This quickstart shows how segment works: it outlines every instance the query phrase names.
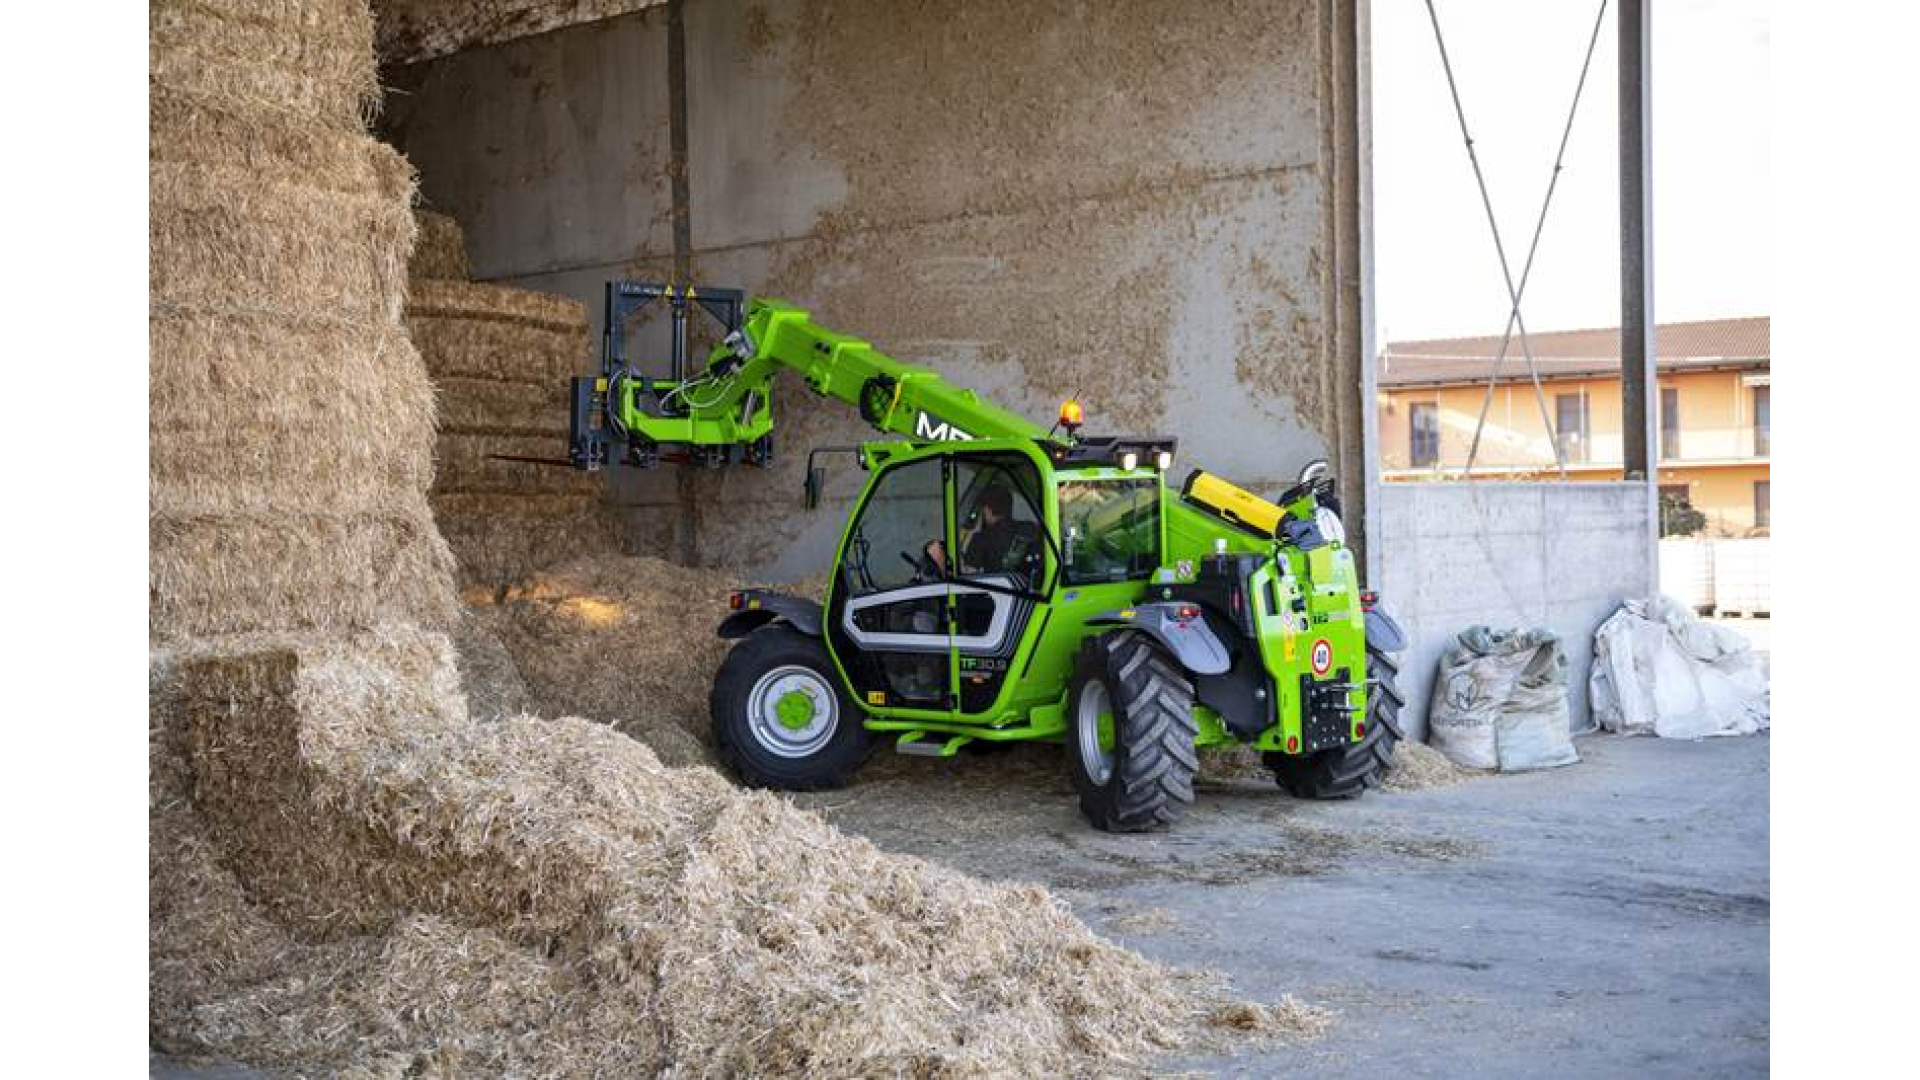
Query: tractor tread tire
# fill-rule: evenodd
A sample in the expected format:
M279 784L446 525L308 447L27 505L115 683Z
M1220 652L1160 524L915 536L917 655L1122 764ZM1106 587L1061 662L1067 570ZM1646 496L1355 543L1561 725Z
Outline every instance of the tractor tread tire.
M1194 800L1194 777L1198 768L1193 686L1181 666L1158 641L1139 631L1117 630L1104 633L1083 645L1068 697L1069 755L1082 809L1094 827L1111 832L1138 832L1164 827L1178 821ZM1105 784L1095 782L1071 727L1082 686L1096 678L1106 685L1114 714L1115 740L1113 770Z
M1269 753L1264 756L1279 785L1295 798L1320 800L1351 799L1378 785L1382 774L1390 765L1396 745L1405 737L1398 718L1405 701L1395 682L1399 666L1389 655L1368 648L1368 671L1377 684L1368 695L1368 728L1359 743L1306 756Z
M844 690L822 642L787 625L772 624L749 633L732 647L716 675L709 700L714 745L719 760L747 786L792 791L813 791L842 787L866 761L874 741L864 726L864 714ZM751 733L747 716L751 688L762 674L777 667L797 664L811 667L820 673L839 698L840 721L834 737L820 750L807 758L780 758L759 747Z

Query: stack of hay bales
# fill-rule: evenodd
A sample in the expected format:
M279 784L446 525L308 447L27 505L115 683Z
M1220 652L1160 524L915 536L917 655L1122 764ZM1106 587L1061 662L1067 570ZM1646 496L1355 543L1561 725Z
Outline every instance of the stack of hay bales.
M423 253L416 253L406 324L439 393L438 465L431 501L440 529L456 555L459 583L472 601L490 597L540 567L578 556L617 551L617 529L602 499L598 475L507 458L566 459L569 378L586 371L591 363L590 332L584 306L569 298L453 279L455 271L464 280L466 260L457 224L437 214L422 214Z
M157 647L204 646L241 635L340 632L391 620L445 628L454 615L450 556L428 512L434 394L401 320L414 226L409 208L414 174L403 157L365 134L362 114L375 89L370 17L362 0L158 0L150 7L150 636Z

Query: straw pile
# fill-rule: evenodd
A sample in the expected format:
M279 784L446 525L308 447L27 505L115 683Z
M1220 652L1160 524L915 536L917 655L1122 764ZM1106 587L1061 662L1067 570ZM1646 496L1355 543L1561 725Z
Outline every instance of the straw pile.
M568 419L568 378L587 369L590 336L584 306L565 298L483 284L415 278L407 311L407 324L439 394L438 466L431 498L437 521L457 560L459 581L470 597L488 596L540 567L576 555L617 551L617 527L600 497L599 477L559 466L504 459L511 457L565 460ZM461 246L455 225L451 246Z
M532 710L543 715L576 715L606 722L645 742L672 765L711 762L704 745L709 741L708 693L729 645L713 632L726 611L726 595L743 584L724 571L690 569L649 557L587 557L531 574L491 603L479 601L474 615L499 637L525 682Z
M1042 888L983 883L847 836L773 795L739 791L709 770L665 768L647 748L595 722L523 718L476 726L460 711L444 636L386 628L348 641L191 663L181 673L188 764L156 764L155 776L189 776L190 793L161 790L154 821L154 957L157 1037L166 1050L270 1065L449 1073L638 1074L693 1063L709 1075L992 1075L1112 1071L1174 1046L1225 1003L1218 991L1098 940Z
M1423 743L1404 741L1398 743L1381 780L1381 790L1400 792L1416 791L1449 786L1485 773L1459 767L1439 751Z

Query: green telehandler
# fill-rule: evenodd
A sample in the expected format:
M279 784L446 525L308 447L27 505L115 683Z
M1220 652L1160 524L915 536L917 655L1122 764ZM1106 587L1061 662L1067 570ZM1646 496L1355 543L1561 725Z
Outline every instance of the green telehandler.
M844 531L825 596L817 600L755 589L734 594L717 633L735 642L710 691L714 739L721 758L745 783L797 791L843 784L884 736L901 752L949 757L970 743L1063 742L1083 812L1098 829L1135 832L1174 823L1192 802L1198 752L1247 744L1259 749L1282 787L1300 798L1347 798L1375 784L1400 735L1393 654L1403 648L1402 632L1372 594L1362 592L1325 463L1311 464L1292 488L1269 502L1199 469L1170 488L1175 439L1159 436L1082 436L1079 405L1065 402L1058 423L1046 429L942 378L815 324L804 310L737 291L615 281L607 286L602 371L572 383L570 462L574 467L772 464L774 376L788 367L815 393L849 403L890 439L812 451L806 472L805 505L817 506L824 475L820 453L853 452L869 476ZM655 304L672 315L668 377L637 374L624 355L628 321ZM696 371L686 371L688 322L710 317L722 339Z

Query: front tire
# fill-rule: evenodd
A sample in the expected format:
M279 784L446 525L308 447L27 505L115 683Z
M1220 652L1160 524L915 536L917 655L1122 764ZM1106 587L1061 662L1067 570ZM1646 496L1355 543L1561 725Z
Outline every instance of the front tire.
M1138 832L1167 826L1179 820L1193 801L1193 781L1198 765L1195 743L1199 727L1193 713L1193 689L1182 668L1159 642L1135 630L1108 631L1087 642L1078 659L1068 695L1068 755L1082 810L1095 827L1108 832Z
M716 676L709 702L717 756L747 785L797 791L841 787L864 762L873 744L860 709L840 687L838 676L822 642L785 625L772 625L752 632L733 647Z
M1280 786L1296 798L1322 800L1355 798L1377 785L1403 735L1397 719L1404 700L1396 686L1397 664L1387 654L1368 648L1368 671L1376 684L1368 696L1368 722L1360 742L1306 756L1271 753L1264 755Z

